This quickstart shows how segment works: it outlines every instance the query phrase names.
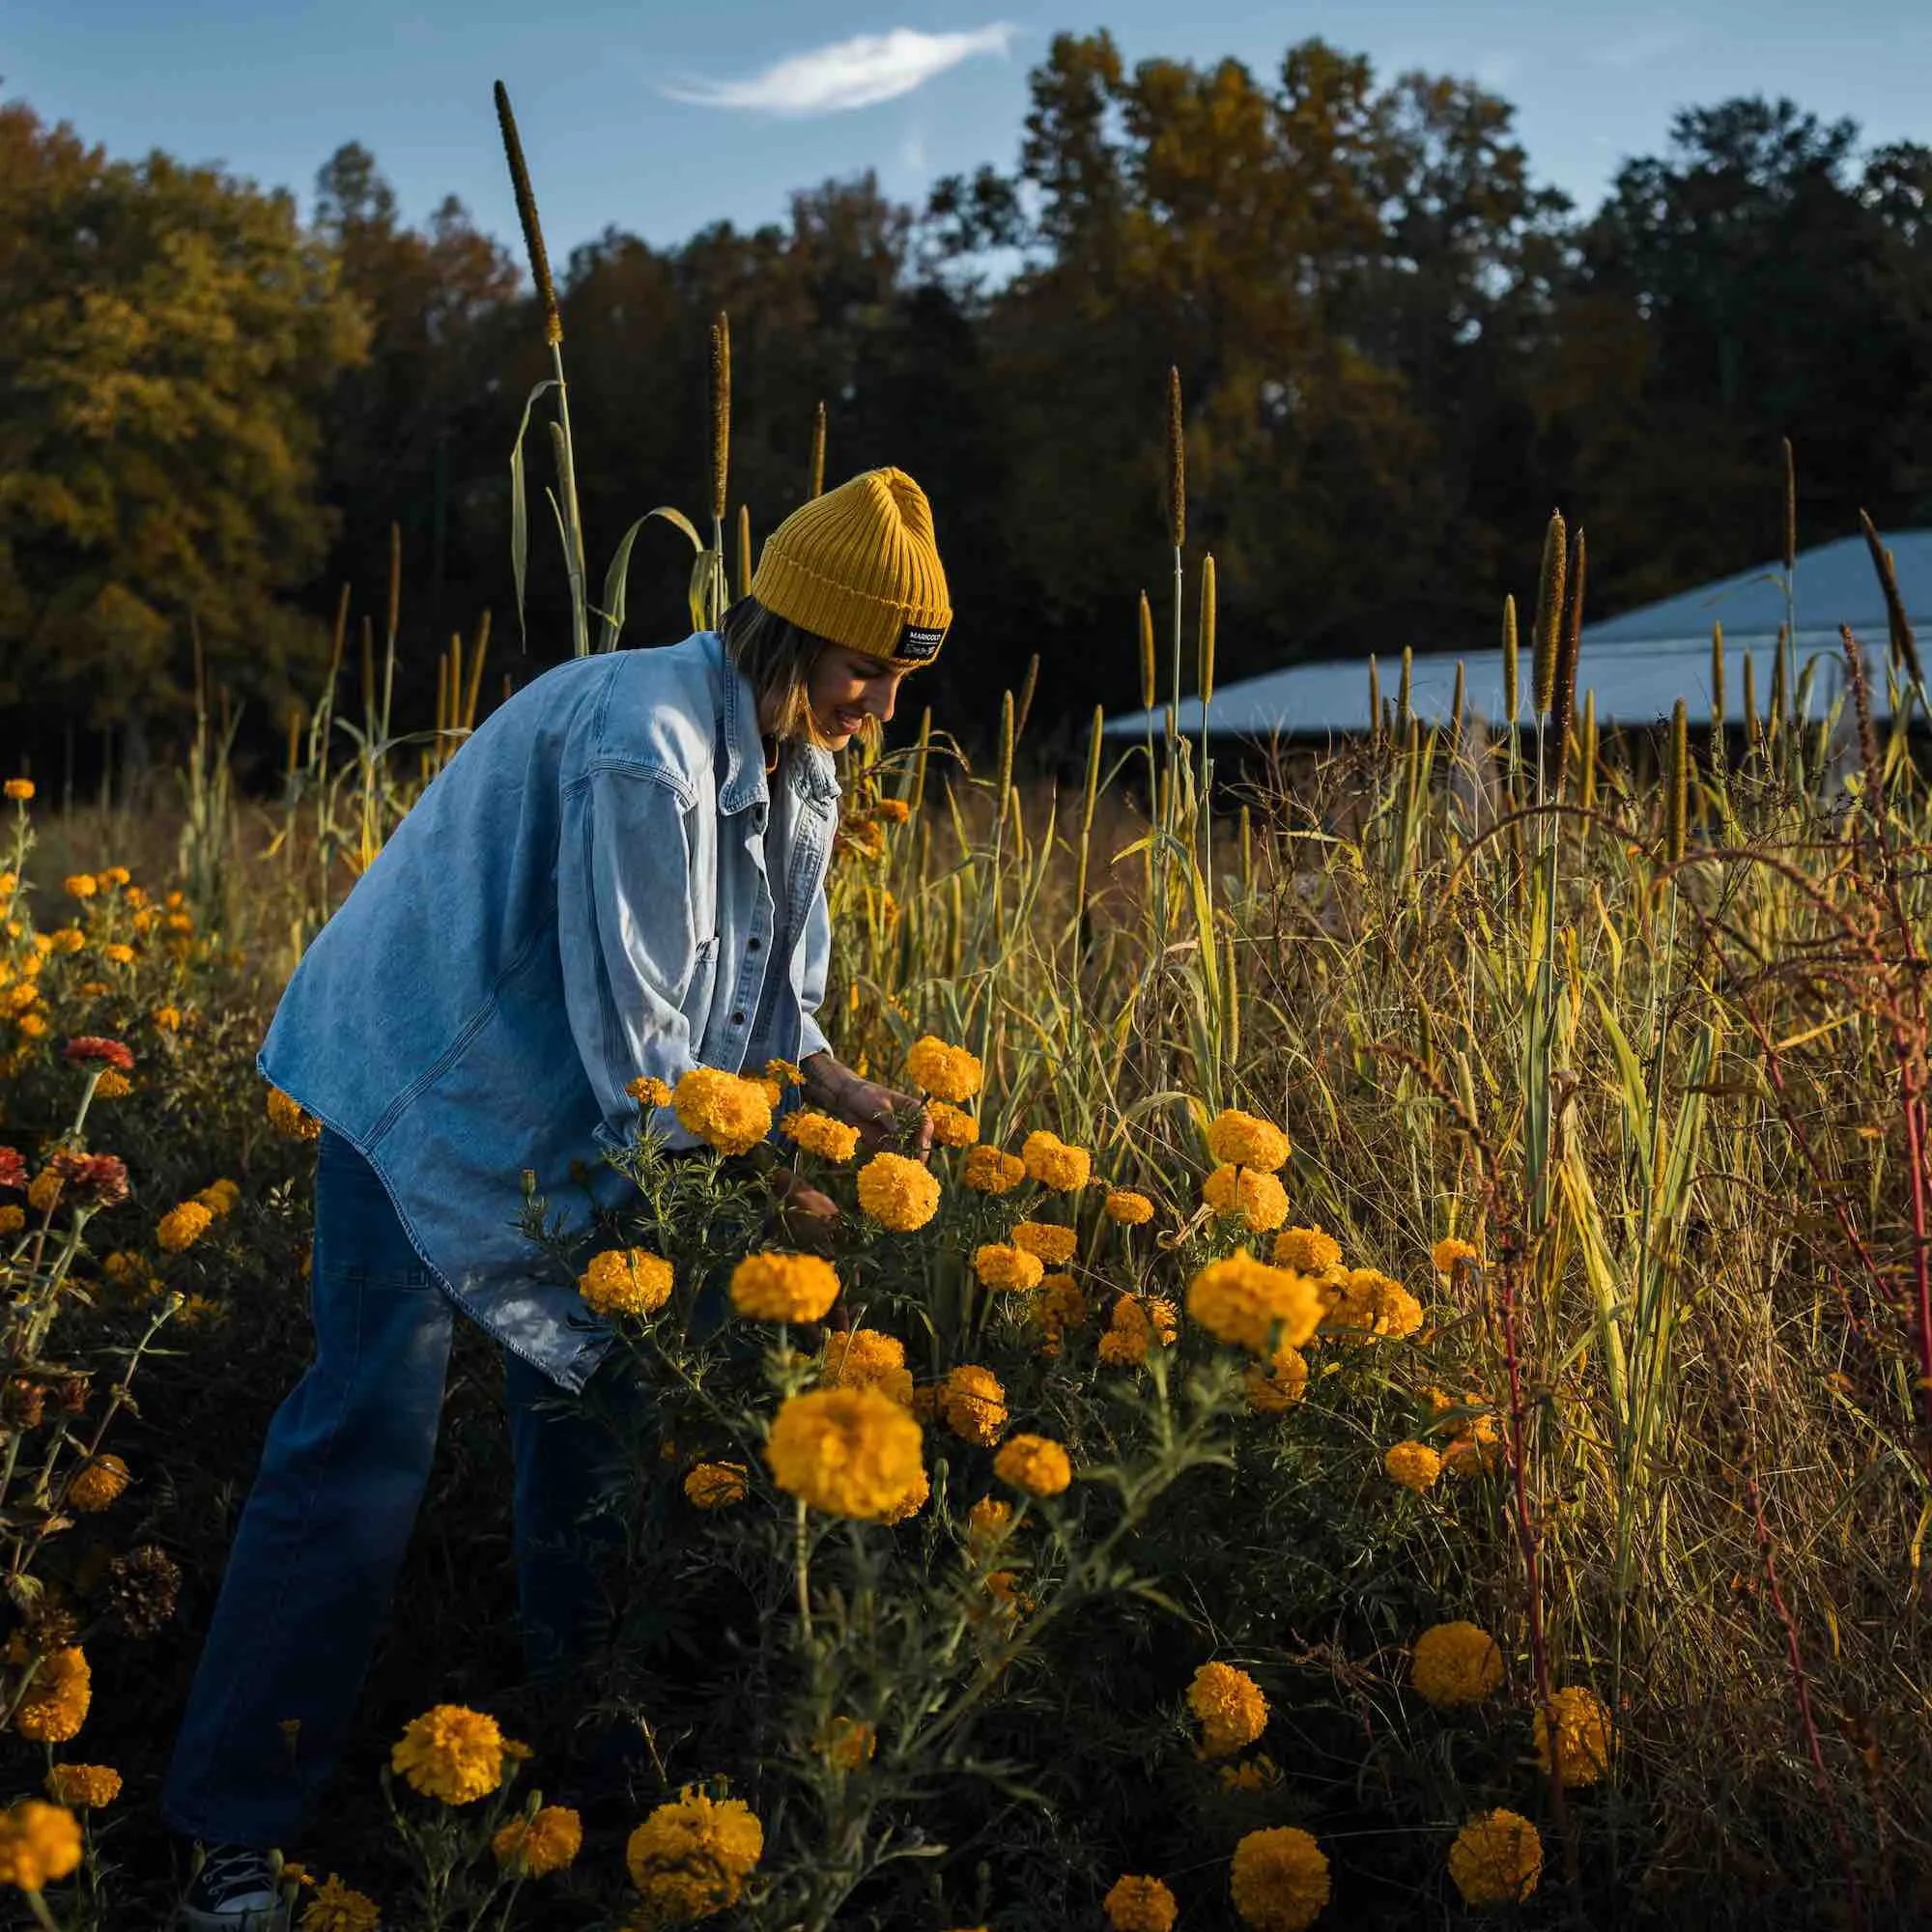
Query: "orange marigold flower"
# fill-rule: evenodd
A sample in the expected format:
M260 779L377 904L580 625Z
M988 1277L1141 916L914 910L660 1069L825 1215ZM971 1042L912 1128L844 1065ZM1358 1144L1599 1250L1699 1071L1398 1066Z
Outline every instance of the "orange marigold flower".
M977 1191L996 1196L1008 1193L1025 1178L1026 1169L1022 1160L989 1144L974 1146L968 1155L961 1172L962 1184Z
M1198 1667L1187 1694L1188 1707L1203 1726L1202 1754L1210 1759L1233 1755L1259 1738L1265 1727L1269 1708L1258 1685L1247 1673L1226 1663L1209 1662Z
M17 1803L0 1814L0 1884L11 1885L23 1891L39 1893L47 1884L70 1875L81 1862L83 1844L79 1823L66 1807L30 1799Z
M766 1251L746 1256L734 1268L729 1285L730 1299L738 1312L753 1319L780 1321L816 1321L823 1318L837 1299L840 1285L836 1269L820 1256Z
M660 1805L630 1833L625 1860L633 1883L641 1895L642 1929L690 1924L727 1909L739 1901L745 1878L756 1867L763 1854L763 1827L742 1800L714 1801L694 1786L685 1786L677 1800Z
M1072 1260L1077 1247L1077 1235L1074 1229L1062 1225L1028 1220L1017 1222L1009 1236L1011 1244L1036 1256L1045 1264L1058 1267Z
M276 1132L286 1138L306 1141L319 1139L322 1124L319 1119L309 1114L290 1095L270 1085L266 1103L268 1117Z
M1109 1191L1104 1202L1104 1212L1109 1219L1125 1226L1143 1226L1154 1216L1153 1202L1146 1195L1135 1191L1116 1188Z
M681 1126L726 1155L741 1155L766 1138L772 1127L772 1106L769 1096L758 1083L717 1068L698 1066L682 1075L673 1091L673 1104Z
M160 1218L155 1235L158 1245L170 1252L182 1252L194 1244L206 1232L213 1218L209 1209L198 1202L188 1201L179 1204Z
M1494 1639L1473 1623L1460 1620L1432 1626L1416 1641L1412 1655L1411 1679L1417 1692L1434 1705L1448 1708L1476 1703L1495 1690L1503 1678L1503 1660Z
M46 1790L56 1803L75 1808L100 1808L110 1804L120 1795L123 1785L122 1775L112 1767L66 1762L51 1768L46 1777Z
M954 1150L972 1147L978 1140L980 1128L978 1119L960 1108L944 1101L927 1099L926 1112L932 1122L932 1136L936 1145Z
M1010 1436L994 1457L994 1472L1002 1481L1037 1498L1064 1492L1071 1481L1071 1463L1064 1446L1048 1437L1023 1433Z
M982 1285L995 1292L1026 1292L1039 1286L1044 1272L1042 1263L1037 1254L1017 1245L990 1243L978 1247L975 1256L975 1272Z
M110 1453L103 1453L88 1460L71 1481L67 1492L67 1500L71 1507L83 1513L98 1513L109 1507L128 1488L130 1478L127 1464L121 1458Z
M1187 1309L1191 1318L1220 1339L1260 1353L1271 1347L1298 1347L1312 1336L1322 1310L1318 1287L1308 1276L1255 1261L1244 1248L1226 1260L1208 1264L1196 1273L1188 1289Z
M582 1834L580 1813L571 1807L546 1804L527 1819L517 1817L496 1832L490 1845L497 1866L514 1876L542 1877L570 1866L581 1850Z
M1203 1199L1217 1214L1243 1217L1250 1232L1266 1233L1280 1227L1289 1214L1289 1204L1282 1184L1275 1174L1225 1164L1215 1169L1203 1183Z
M859 1170L857 1189L860 1207L871 1218L887 1228L909 1233L926 1225L937 1211L940 1195L939 1179L919 1160L889 1152L876 1153Z
M870 1328L862 1327L827 1336L820 1380L825 1386L872 1387L903 1406L910 1407L913 1396L912 1378L906 1364L904 1346L897 1338Z
M818 1741L819 1752L834 1766L849 1773L858 1771L876 1754L876 1730L871 1724L841 1715L832 1718Z
M687 1499L697 1509L709 1511L732 1507L744 1501L748 1492L749 1470L746 1465L735 1463L699 1462L686 1474L682 1487Z
M1435 1243L1432 1251L1432 1264L1436 1273L1445 1276L1452 1275L1458 1262L1467 1260L1481 1264L1480 1250L1468 1241L1454 1237L1445 1237Z
M1372 1268L1350 1269L1339 1279L1325 1284L1321 1292L1324 1309L1320 1325L1321 1334L1351 1342L1405 1339L1422 1326L1423 1311L1420 1302L1397 1282Z
M1538 1887L1543 1856L1539 1833L1525 1817L1505 1808L1497 1808L1474 1818L1463 1827L1449 1852L1450 1875L1465 1902L1472 1906L1522 1903Z
M34 1743L65 1743L76 1735L84 1722L91 1704L91 1670L81 1647L70 1646L50 1653L42 1658L29 1688L14 1712L14 1726L18 1735Z
M332 1871L307 1906L300 1920L300 1932L379 1932L381 1910L370 1896L350 1887Z
M495 1718L461 1705L440 1704L411 1721L391 1751L391 1767L418 1792L451 1805L471 1803L496 1791L502 1781L505 1741Z
M673 1097L670 1086L661 1078L639 1074L625 1084L624 1093L641 1108L656 1110L670 1105Z
M1172 1932L1178 1917L1178 1904L1171 1889L1159 1879L1147 1876L1121 1876L1101 1901L1114 1932Z
M968 1512L967 1526L968 1543L974 1553L982 1555L1002 1544L1011 1530L1014 1519L1014 1505L987 1495L976 1502Z
M1216 1162L1266 1173L1278 1171L1289 1158L1292 1149L1288 1136L1272 1123L1237 1110L1225 1110L1210 1122L1206 1132L1209 1150Z
M858 1128L822 1112L810 1109L795 1109L781 1120L781 1131L795 1144L810 1152L838 1163L848 1161L857 1150L860 1137Z
M1046 1130L1037 1130L1028 1134L1022 1146L1021 1158L1026 1175L1042 1185L1059 1192L1073 1192L1087 1186L1091 1172L1091 1158L1086 1150L1068 1144Z
M1274 1827L1248 1833L1237 1842L1231 1866L1231 1889L1237 1917L1256 1932L1301 1932L1319 1917L1330 1898L1331 1883L1328 1861L1312 1835L1296 1827Z
M4 791L7 799L19 802L30 801L35 795L35 782L29 779L16 777L8 779L5 782Z
M1590 1689L1583 1687L1564 1687L1553 1691L1557 1776L1566 1787L1596 1783L1607 1767L1615 1736L1608 1710ZM1547 1773L1551 1770L1548 1713L1539 1708L1534 1720L1534 1744L1539 1765Z
M990 1447L1005 1429L1009 1415L1004 1388L993 1372L978 1365L964 1364L952 1369L940 1388L937 1400L939 1413L952 1433L968 1443Z
M1284 1413L1300 1402L1306 1393L1310 1373L1305 1357L1293 1347L1283 1347L1276 1350L1264 1365L1258 1365L1249 1371L1246 1381L1249 1406L1255 1412L1273 1415Z
M607 1315L620 1314L642 1317L656 1312L667 1304L673 1287L674 1271L670 1262L640 1248L604 1251L592 1257L579 1279L579 1293L594 1311Z
M899 1506L923 1476L923 1432L906 1408L876 1389L833 1387L788 1397L772 1423L765 1454L779 1487L825 1514L864 1520L880 1519Z
M950 1045L929 1034L916 1040L906 1055L906 1076L923 1092L941 1101L957 1104L966 1101L980 1092L983 1074L980 1061L965 1049Z
M1391 1445L1384 1455L1383 1467L1390 1478L1400 1486L1419 1493L1429 1489L1441 1474L1442 1460L1438 1452L1429 1444L1414 1440L1405 1440Z
M77 873L65 877L64 888L70 895L81 898L96 896L98 890L98 882L94 875L87 873Z

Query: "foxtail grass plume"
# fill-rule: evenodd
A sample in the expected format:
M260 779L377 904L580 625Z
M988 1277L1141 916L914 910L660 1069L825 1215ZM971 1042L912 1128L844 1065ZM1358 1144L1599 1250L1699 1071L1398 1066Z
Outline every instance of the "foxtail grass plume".
M1564 617L1554 654L1552 696L1548 715L1560 733L1568 731L1574 707L1585 582L1586 559L1584 533L1579 526L1571 541Z
M1771 689L1766 721L1766 736L1768 741L1776 739L1789 707L1789 694L1787 686L1785 653L1786 626L1779 624L1775 651Z
M1459 658L1456 667L1449 724L1452 743L1460 742L1466 700L1466 682L1464 662Z
M1377 656L1371 652L1368 665L1369 690L1369 703L1372 744L1379 745L1382 734L1382 705L1378 668Z
M1399 727L1406 734L1406 726L1412 716L1412 669L1413 654L1411 646L1405 645L1402 656L1396 703L1396 714Z
M1870 516L1861 509L1860 513L1861 526L1874 568L1878 576L1887 610L1890 647L1894 667L1902 664L1914 685L1923 685L1923 674L1918 651L1916 638L1899 590L1891 555L1885 548Z
M753 542L749 505L742 503L738 514L737 536L737 593L740 598L749 597L753 571Z
M815 406L810 460L808 498L812 499L822 494L825 465L827 423L826 406L822 398Z
M722 525L726 510L731 391L728 316L721 310L712 326L710 339L710 388L712 497L714 521Z
M1156 662L1153 627L1150 602L1144 589L1139 597L1138 627L1143 708L1151 712L1155 704L1156 689Z
M1551 711L1556 679L1556 658L1564 610L1568 532L1559 509L1553 511L1547 526L1533 633L1532 684L1532 710L1539 716L1546 716Z
M1210 702L1213 694L1217 613L1217 583L1214 557L1209 554L1204 558L1201 584L1200 620L1198 654L1198 670L1201 699L1204 706Z
M1727 710L1725 645L1720 622L1713 622L1711 675L1710 743L1713 765L1720 777L1724 769L1726 718Z
M1183 549L1185 538L1186 488L1183 416L1180 380L1177 366L1170 367L1168 424L1168 496L1172 541L1176 550Z
M1743 708L1747 749L1754 746L1759 735L1760 725L1756 697L1754 661L1747 649L1743 656Z
M1003 693L999 741L998 794L1004 814L1005 803L1011 786L1015 745L1015 710L1013 693L1009 689Z
M1685 700L1679 696L1673 710L1670 731L1666 799L1665 862L1674 865L1684 858L1687 839L1689 779L1688 715Z
M511 105L504 84L498 79L494 88L497 115L533 282L544 315L545 343L554 347L562 342L561 321L536 206Z
M1518 616L1513 594L1505 597L1502 630L1502 652L1505 714L1507 722L1514 727L1520 717L1520 684Z

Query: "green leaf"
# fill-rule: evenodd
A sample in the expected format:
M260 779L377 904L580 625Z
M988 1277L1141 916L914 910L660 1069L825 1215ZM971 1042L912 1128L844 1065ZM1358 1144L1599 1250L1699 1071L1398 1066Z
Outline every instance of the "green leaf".
M653 518L662 518L683 530L700 555L704 550L696 529L683 514L670 506L658 506L645 513L627 529L616 548L606 578L600 613L605 627L597 648L604 651L615 649L626 616L628 564L635 541L646 523Z
M512 485L511 514L512 518L511 543L513 571L520 636L526 642L525 628L525 588L526 573L527 524L523 447L534 404L546 389L555 385L555 378L548 378L535 385L526 398L510 459Z

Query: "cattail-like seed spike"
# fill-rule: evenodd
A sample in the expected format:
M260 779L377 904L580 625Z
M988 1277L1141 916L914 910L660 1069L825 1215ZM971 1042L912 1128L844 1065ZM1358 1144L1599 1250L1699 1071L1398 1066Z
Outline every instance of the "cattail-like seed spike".
M1746 751L1755 748L1760 732L1760 725L1756 696L1754 660L1747 647L1743 656L1743 706Z
M1399 726L1405 726L1412 714L1412 668L1413 655L1411 646L1405 645L1402 657L1396 704Z
M727 496L730 410L730 346L727 315L721 309L712 327L710 363L711 459L713 520L722 524L725 514Z
M1595 693L1593 689L1586 693L1580 749L1580 802L1585 810L1595 809L1597 791L1599 732Z
M1520 679L1518 620L1514 595L1506 595L1503 617L1502 648L1505 717L1512 728L1518 724L1520 716Z
M1551 709L1555 687L1557 646L1561 633L1565 595L1565 578L1568 533L1560 510L1553 511L1547 526L1533 633L1532 682L1532 710L1539 716L1548 716Z
M808 498L814 499L823 492L826 449L827 414L825 402L821 399L815 406Z
M1184 547L1186 500L1184 428L1180 380L1177 366L1170 367L1168 423L1168 493L1172 542L1177 551Z
M1153 710L1156 689L1156 662L1153 624L1149 598L1144 589L1140 596L1138 623L1143 710Z
M1452 748L1461 742L1466 696L1465 667L1463 660L1459 659L1456 666L1449 724Z
M496 106L533 283L544 316L544 334L547 345L554 346L562 340L560 316L534 198L509 98L501 80L495 83Z
M1776 644L1766 727L1767 741L1775 741L1780 733L1789 703L1785 665L1785 646L1786 627L1780 623Z
M1009 687L1003 693L1000 729L997 793L1004 816L1008 796L1011 788L1016 731L1016 716L1013 693Z
M1883 544L1879 533L1869 515L1861 509L1860 513L1861 525L1886 604L1891 651L1895 662L1902 662L1915 687L1923 685L1923 675L1915 637L1898 585L1891 556Z
M1670 731L1666 802L1665 853L1666 864L1678 864L1685 856L1688 819L1689 775L1688 715L1685 700L1680 696L1673 710Z
M752 555L753 544L749 505L742 503L738 515L737 537L737 593L740 599L750 596L753 571Z
M1555 650L1550 716L1560 730L1568 728L1574 706L1585 587L1586 556L1584 533L1579 526L1572 538L1569 557L1564 619Z
M1090 740L1088 767L1083 801L1082 831L1091 831L1095 811L1101 768L1104 724L1104 706L1095 705Z
M1714 623L1712 638L1711 677L1711 694L1713 723L1720 725L1726 709L1726 681L1725 649L1720 620Z
M1038 653L1033 653L1030 658L1019 696L1014 723L1015 736L1023 733L1036 694L1040 658Z
M1217 583L1214 557L1209 553L1203 561L1200 599L1199 673L1200 694L1204 707L1209 703L1213 695L1217 616Z
M1378 668L1376 656L1372 653L1369 658L1368 668L1369 685L1369 706L1372 724L1371 737L1373 743L1378 745L1380 741L1382 705Z

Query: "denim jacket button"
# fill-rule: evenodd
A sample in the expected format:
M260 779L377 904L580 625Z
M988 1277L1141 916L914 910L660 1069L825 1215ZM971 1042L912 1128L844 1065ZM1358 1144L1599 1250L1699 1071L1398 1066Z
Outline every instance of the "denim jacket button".
M743 1025L746 1019L746 1013L742 1009L732 1013L732 1025Z

